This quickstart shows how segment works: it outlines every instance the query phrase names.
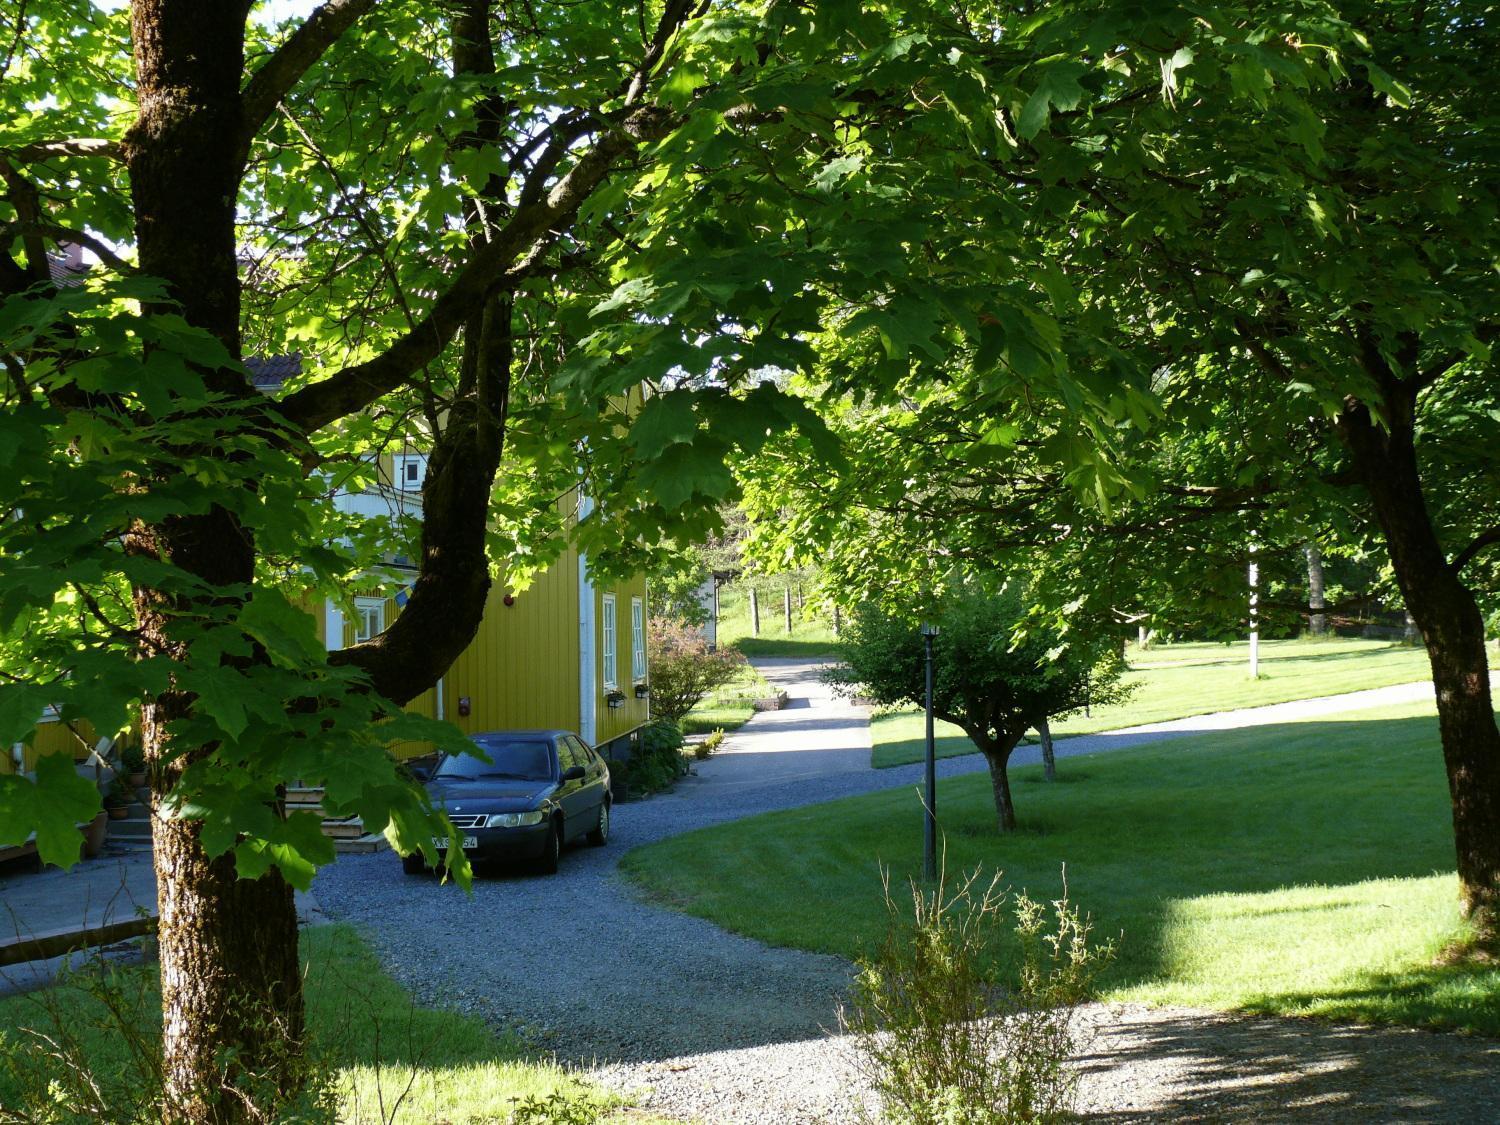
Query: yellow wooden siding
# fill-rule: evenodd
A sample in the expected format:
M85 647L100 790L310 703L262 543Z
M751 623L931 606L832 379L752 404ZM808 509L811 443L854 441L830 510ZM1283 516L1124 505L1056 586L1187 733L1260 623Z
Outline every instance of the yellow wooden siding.
M478 634L467 650L455 661L444 680L447 718L466 732L535 728L580 729L579 676L578 553L570 547L507 606L504 597L510 592L502 577L492 585ZM469 699L470 715L460 715L460 699Z
M597 664L595 680L597 689L595 742L601 745L626 734L649 720L649 699L637 699L634 690L635 682L632 676L632 625L631 598L641 597L644 612L648 607L646 601L647 588L645 576L636 576L627 580L600 586L595 593L596 656ZM615 708L609 707L605 698L608 690L604 684L603 605L606 594L613 594L616 600L616 662L618 682L617 688L626 695L625 703Z
M99 737L88 721L75 721L72 725L78 733L77 738L67 725L55 719L39 723L23 744L23 770L28 772L34 769L37 758L43 755L57 753L68 753L80 761L86 758ZM5 747L0 756L0 775L14 774L13 747Z
M430 718L438 718L436 687L427 690L407 703L403 708L406 713L420 715ZM420 756L431 752L434 748L432 742L403 740L389 744L389 748L395 756L402 759ZM384 598L383 624L388 627L403 611L395 597ZM354 644L358 620L354 615L344 614L342 644L348 646ZM326 612L320 615L319 632L326 637Z

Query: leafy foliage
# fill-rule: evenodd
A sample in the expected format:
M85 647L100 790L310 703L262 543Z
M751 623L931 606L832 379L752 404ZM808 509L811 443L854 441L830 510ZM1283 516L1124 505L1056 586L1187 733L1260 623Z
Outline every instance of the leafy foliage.
M934 641L934 712L938 717L962 727L980 749L989 753L1000 743L1019 737L1045 719L1064 717L1089 705L1119 702L1129 693L1118 681L1125 667L1116 642L1081 629L1068 634L1046 631L1026 622L1023 601L1013 588L997 594L970 586L948 595L932 618L940 630ZM864 695L883 705L925 705L924 639L916 623L870 606L854 615L840 647L844 663L830 671L829 678L843 693Z

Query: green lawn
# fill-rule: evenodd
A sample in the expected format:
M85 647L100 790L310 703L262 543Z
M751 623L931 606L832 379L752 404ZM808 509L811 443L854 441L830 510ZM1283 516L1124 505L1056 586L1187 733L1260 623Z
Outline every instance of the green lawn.
M769 697L774 689L753 667L746 663L733 680L701 702L685 716L680 724L684 734L703 733L719 729L730 731L744 724L754 713L754 701Z
M302 931L303 951L307 961L308 1016L313 1048L335 1072L341 1122L471 1123L508 1121L516 1099L546 1097L555 1092L589 1097L590 1091L555 1065L530 1058L518 1040L494 1035L477 1017L416 1007L408 993L384 973L374 955L350 926L323 926ZM58 1017L87 1044L93 1069L107 1084L122 1082L129 1056L117 1031L107 1023L101 1003L85 987L89 974L79 973L72 982L41 992L0 1000L0 1045L7 1040L20 1048L13 1057L41 1058L21 1029L29 1027L56 1036ZM128 996L144 1034L154 1037L159 1026L159 1002L153 967L114 972L116 995ZM23 1094L0 1046L0 1107L21 1107ZM127 1121L123 1098L114 1097L116 1120ZM618 1099L593 1091L600 1107L618 1105Z
M1450 814L1435 722L1428 708L1414 706L1176 740L1151 747L1067 759L1061 783L1043 783L1037 766L1013 770L1020 832L1008 838L997 837L987 776L975 774L942 782L938 803L949 871L1001 868L1009 885L1049 899L1061 891L1063 864L1072 901L1094 916L1096 937L1118 937L1118 957L1103 980L1109 998L1459 1028L1500 1036L1500 969L1435 969L1434 956L1459 935ZM676 837L627 854L625 870L658 899L763 941L852 957L881 935L885 922L878 865L889 865L896 888L921 867L920 805L913 789L904 788L755 818Z
M720 612L717 638L719 644L736 647L747 656L816 656L828 654L836 648L831 622L809 602L803 611L797 610L793 588L793 629L789 635L786 631L781 593L762 598L760 607L761 627L759 635L753 635L748 595L744 587L729 585L720 590Z
M1097 708L1054 723L1055 735L1091 733L1227 710L1264 705L1429 679L1430 667L1423 648L1361 639L1334 638L1262 641L1259 679L1248 678L1248 642L1162 645L1142 651L1131 648L1129 680L1140 684L1132 698L1118 706ZM872 764L879 769L922 760L924 729L920 713L906 708L874 717ZM973 745L957 727L939 723L937 749L939 758L975 753Z

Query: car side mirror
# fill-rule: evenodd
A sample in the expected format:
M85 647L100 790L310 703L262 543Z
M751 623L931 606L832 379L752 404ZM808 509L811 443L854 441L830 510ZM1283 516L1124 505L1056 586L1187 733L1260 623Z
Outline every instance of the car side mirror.
M566 782L584 779L586 775L586 771L583 767L575 765L564 770L561 775L561 781Z
M413 766L408 768L408 772L413 780L419 783L427 783L431 778L432 772L428 767L422 766Z

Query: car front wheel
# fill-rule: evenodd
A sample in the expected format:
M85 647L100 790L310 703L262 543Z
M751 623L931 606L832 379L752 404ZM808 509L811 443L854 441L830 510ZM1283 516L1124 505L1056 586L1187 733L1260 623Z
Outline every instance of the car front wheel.
M597 827L588 833L588 842L594 846L604 846L608 841L610 826L610 805L608 801L602 801L599 807Z
M561 825L554 825L553 830L547 834L542 854L537 862L537 871L542 874L555 874L558 870L561 847Z

